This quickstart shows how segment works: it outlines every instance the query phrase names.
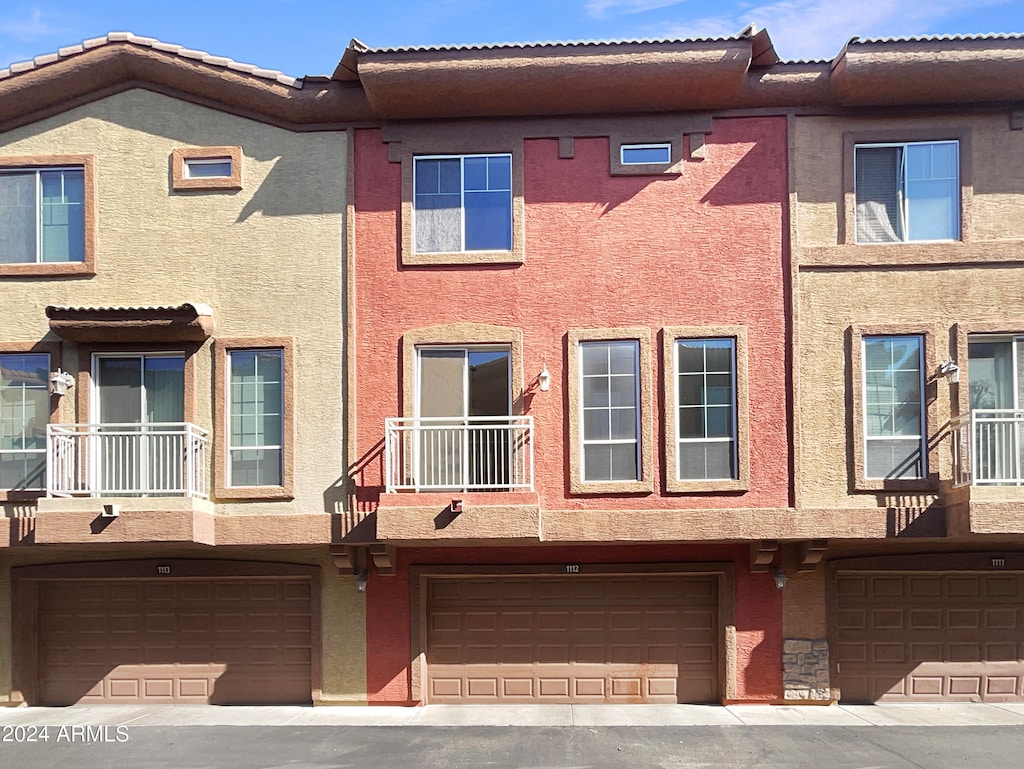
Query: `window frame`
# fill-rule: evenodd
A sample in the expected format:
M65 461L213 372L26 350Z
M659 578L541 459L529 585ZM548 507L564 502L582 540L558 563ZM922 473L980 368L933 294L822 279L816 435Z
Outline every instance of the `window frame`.
M956 139L938 139L933 140L874 142L863 142L855 144L853 162L855 208L854 213L855 221L854 234L856 244L862 246L895 245L906 244L949 243L961 241L962 211L960 169L960 142ZM953 224L955 231L954 236L949 238L910 238L911 216L910 198L907 194L908 181L903 174L899 173L894 181L896 195L901 202L899 214L902 221L903 231L903 238L899 240L885 241L861 241L856 239L856 204L856 181L858 152L863 149L901 149L903 153L901 157L902 168L906 168L907 161L907 151L909 147L952 145L955 149L955 165L957 174L954 181L955 199L952 203L955 213Z
M290 337L242 338L219 339L214 342L215 357L214 384L216 395L214 405L215 428L214 433L215 455L215 472L214 497L218 499L242 499L246 500L267 499L290 499L294 497L294 413L296 406L294 398L294 340ZM282 428L281 459L282 481L278 486L230 485L231 452L234 448L231 443L231 353L276 349L281 352L282 372Z
M0 263L0 276L51 276L96 274L96 171L94 155L70 154L67 155L0 156L0 170L12 171L21 170L30 170L38 173L50 170L82 169L83 175L83 257L82 261L60 262L38 262L38 242L35 262Z
M930 435L930 425L940 425L949 413L939 414L937 410L937 370L939 365L938 340L948 334L948 329L922 324L858 324L848 327L849 372L847 379L853 414L852 429L847 436L849 449L854 459L850 482L854 491L874 492L883 491L935 491L938 487L936 468L940 466L937 441ZM918 478L874 478L867 475L866 443L867 425L866 417L864 339L874 337L906 337L915 336L921 338L922 420L922 476Z
M504 265L516 265L525 263L525 244L524 227L525 215L523 170L524 140L521 135L500 132L470 132L453 142L439 138L410 140L389 143L388 160L401 164L401 264L406 267L425 266L487 264ZM415 202L414 164L417 158L443 158L511 155L511 194L512 246L510 250L486 251L461 251L420 253L415 250L414 214Z
M576 495L631 493L650 493L654 491L653 407L651 375L652 366L651 331L646 326L597 329L569 329L568 336L566 372L569 389L569 439L570 493ZM634 342L637 346L637 420L638 424L637 435L638 448L637 475L636 480L602 480L588 481L584 479L583 437L582 346L590 342Z
M185 179L214 178L220 179L229 178L233 175L234 164L231 157L225 156L223 157L199 158L185 158L183 162L185 175ZM202 174L196 175L193 170L197 167L217 166L218 165L227 165L228 173L213 174L205 175Z
M49 365L48 374L62 367L62 354L61 344L54 342L29 342L13 343L0 343L0 355L29 355L44 354L49 356ZM40 489L20 489L0 488L0 503L33 500L45 496L48 482L44 482L44 486ZM54 397L51 392L48 399L47 425L61 422L61 403L66 398ZM48 391L50 385L47 381Z
M670 493L717 493L742 492L750 490L750 452L748 330L745 326L723 325L703 326L671 326L662 329L663 385L664 444L666 491ZM677 342L684 340L717 340L730 338L733 342L734 415L736 476L730 479L681 479L678 475L678 399L678 383Z
M654 142L652 143L623 143L619 145L619 161L620 165L628 167L643 166L666 166L672 163L672 142ZM656 149L664 149L667 154L666 160L658 160L632 161L626 159L626 153L630 150L654 150Z
M512 152L494 152L488 153L441 154L417 154L413 156L412 167L413 178L412 219L412 244L414 253L418 256L425 257L451 253L462 254L481 254L504 253L511 251L514 244L514 218L512 168ZM422 251L417 250L417 228L418 214L416 186L417 167L420 161L429 161L432 160L460 160L460 207L461 217L460 248L456 250ZM465 160L473 158L508 158L510 183L508 191L509 213L508 232L510 249L467 249L466 244L467 208L466 203ZM506 192L506 190L488 190L484 192Z
M583 416L580 428L580 470L581 482L586 484L638 480L642 473L640 386L640 346L638 340L586 340L579 342L577 352L579 356L579 379L577 383ZM588 406L586 400L586 381L588 377L609 379L625 375L610 372L606 374L589 375L584 371L583 360L584 352L588 348L619 346L631 347L633 370L631 377L633 381L633 403L632 410L634 414L633 427L634 438L628 439L610 437L602 439L594 438L587 438L587 411L605 412L609 419L609 429L612 416L615 410L621 410L630 407L617 407L610 404L603 406ZM637 477L619 479L587 478L587 447L606 446L630 446L635 447L633 451ZM612 394L609 380L609 396Z
M865 414L860 438L864 443L865 464L864 469L865 479L869 481L882 481L894 479L890 476L876 476L868 474L868 449L872 442L883 444L899 441L907 442L916 437L921 459L921 471L918 476L894 478L898 480L917 480L927 477L928 471L926 438L927 434L925 395L924 337L919 334L906 334L902 335L866 335L860 338L862 361L860 376ZM917 375L919 399L918 414L921 430L916 436L895 434L875 435L870 434L867 412L870 404L867 363L867 345L872 342L879 341L895 344L903 340L914 340L918 343L917 360L918 368Z
M949 259L948 248L959 248L958 244L972 242L972 226L973 190L972 131L970 126L959 124L937 127L933 123L890 129L857 130L843 133L843 201L839 235L842 241L838 245L852 249L844 254L844 259L869 260L884 255L885 263L946 263ZM937 142L955 141L958 145L959 238L954 240L930 241L899 241L884 243L858 243L856 236L856 196L855 151L857 146L872 145L890 145ZM830 255L828 259L829 266L836 263L835 257Z
M240 146L209 146L207 147L190 147L173 149L171 155L171 190L175 192L184 191L229 191L242 189L242 154ZM211 161L221 161L230 160L231 168L230 176L191 177L188 172L188 164L192 162Z

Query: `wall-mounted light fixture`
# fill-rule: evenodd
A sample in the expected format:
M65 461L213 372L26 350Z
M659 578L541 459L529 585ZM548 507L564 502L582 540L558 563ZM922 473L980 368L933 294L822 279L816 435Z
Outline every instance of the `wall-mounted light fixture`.
M787 582L787 576L781 568L776 567L773 573L773 577L775 582L775 586L780 590L784 589Z
M51 372L49 378L52 394L59 396L65 395L74 383L73 377L70 373L64 372L58 368L56 372Z
M367 588L368 579L368 575L366 571L362 571L357 577L356 582L356 588L358 593L365 593Z
M538 376L538 383L540 391L546 392L549 391L551 382L551 375L545 364Z
M954 384L959 382L959 366L950 358L948 358L940 364L938 369L939 375L944 376L949 384Z

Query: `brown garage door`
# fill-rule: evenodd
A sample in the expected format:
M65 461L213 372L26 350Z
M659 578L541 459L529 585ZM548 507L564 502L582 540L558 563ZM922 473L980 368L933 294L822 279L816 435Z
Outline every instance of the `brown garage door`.
M1024 607L1024 574L928 573L847 573L838 574L838 669L843 701L1008 701L1024 699Z
M39 618L38 671L41 704L173 702L182 703L305 703L311 700L311 612L309 579L217 579L111 581L107 580L44 581L39 584L38 604Z
M427 581L426 654L428 703L476 702L634 702L639 703L719 701L719 637L717 617L717 576L646 575L642 576L515 576L432 578Z

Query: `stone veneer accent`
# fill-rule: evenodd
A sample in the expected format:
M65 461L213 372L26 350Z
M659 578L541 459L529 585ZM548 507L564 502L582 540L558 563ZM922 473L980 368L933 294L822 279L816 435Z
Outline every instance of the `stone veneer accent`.
M784 700L789 701L831 701L830 674L828 643L826 639L784 639L783 656Z

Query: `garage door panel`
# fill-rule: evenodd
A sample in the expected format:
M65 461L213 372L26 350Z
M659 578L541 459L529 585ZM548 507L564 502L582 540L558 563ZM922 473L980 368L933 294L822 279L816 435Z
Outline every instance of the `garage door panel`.
M1024 578L1021 574L985 575L956 573L936 575L841 575L837 580L838 595L836 656L844 701L904 700L935 701L1020 700L1022 696L1024 634L1018 597ZM906 618L904 628L897 627L896 615ZM861 585L868 586L863 594L852 588ZM862 616L866 619L864 626L853 620Z
M311 690L311 609L309 580L258 580L223 578L210 580L137 581L130 584L113 580L41 582L39 593L39 697L44 704L70 704L76 702L308 702ZM91 597L91 601L68 601L67 597Z
M717 577L659 575L638 577L510 577L514 590L497 589L498 581L487 578L484 590L470 587L475 578L428 578L426 619L427 697L430 702L644 702L709 701L719 700L718 682ZM488 613L495 618L493 631L477 634L469 630L469 616ZM645 582L656 581L655 594L665 596L659 603L643 592ZM481 599L468 606L463 601L469 594ZM490 640L485 654L479 639L485 636ZM479 597L494 596L489 606ZM694 596L704 596L702 605ZM458 588L446 583L463 583Z

